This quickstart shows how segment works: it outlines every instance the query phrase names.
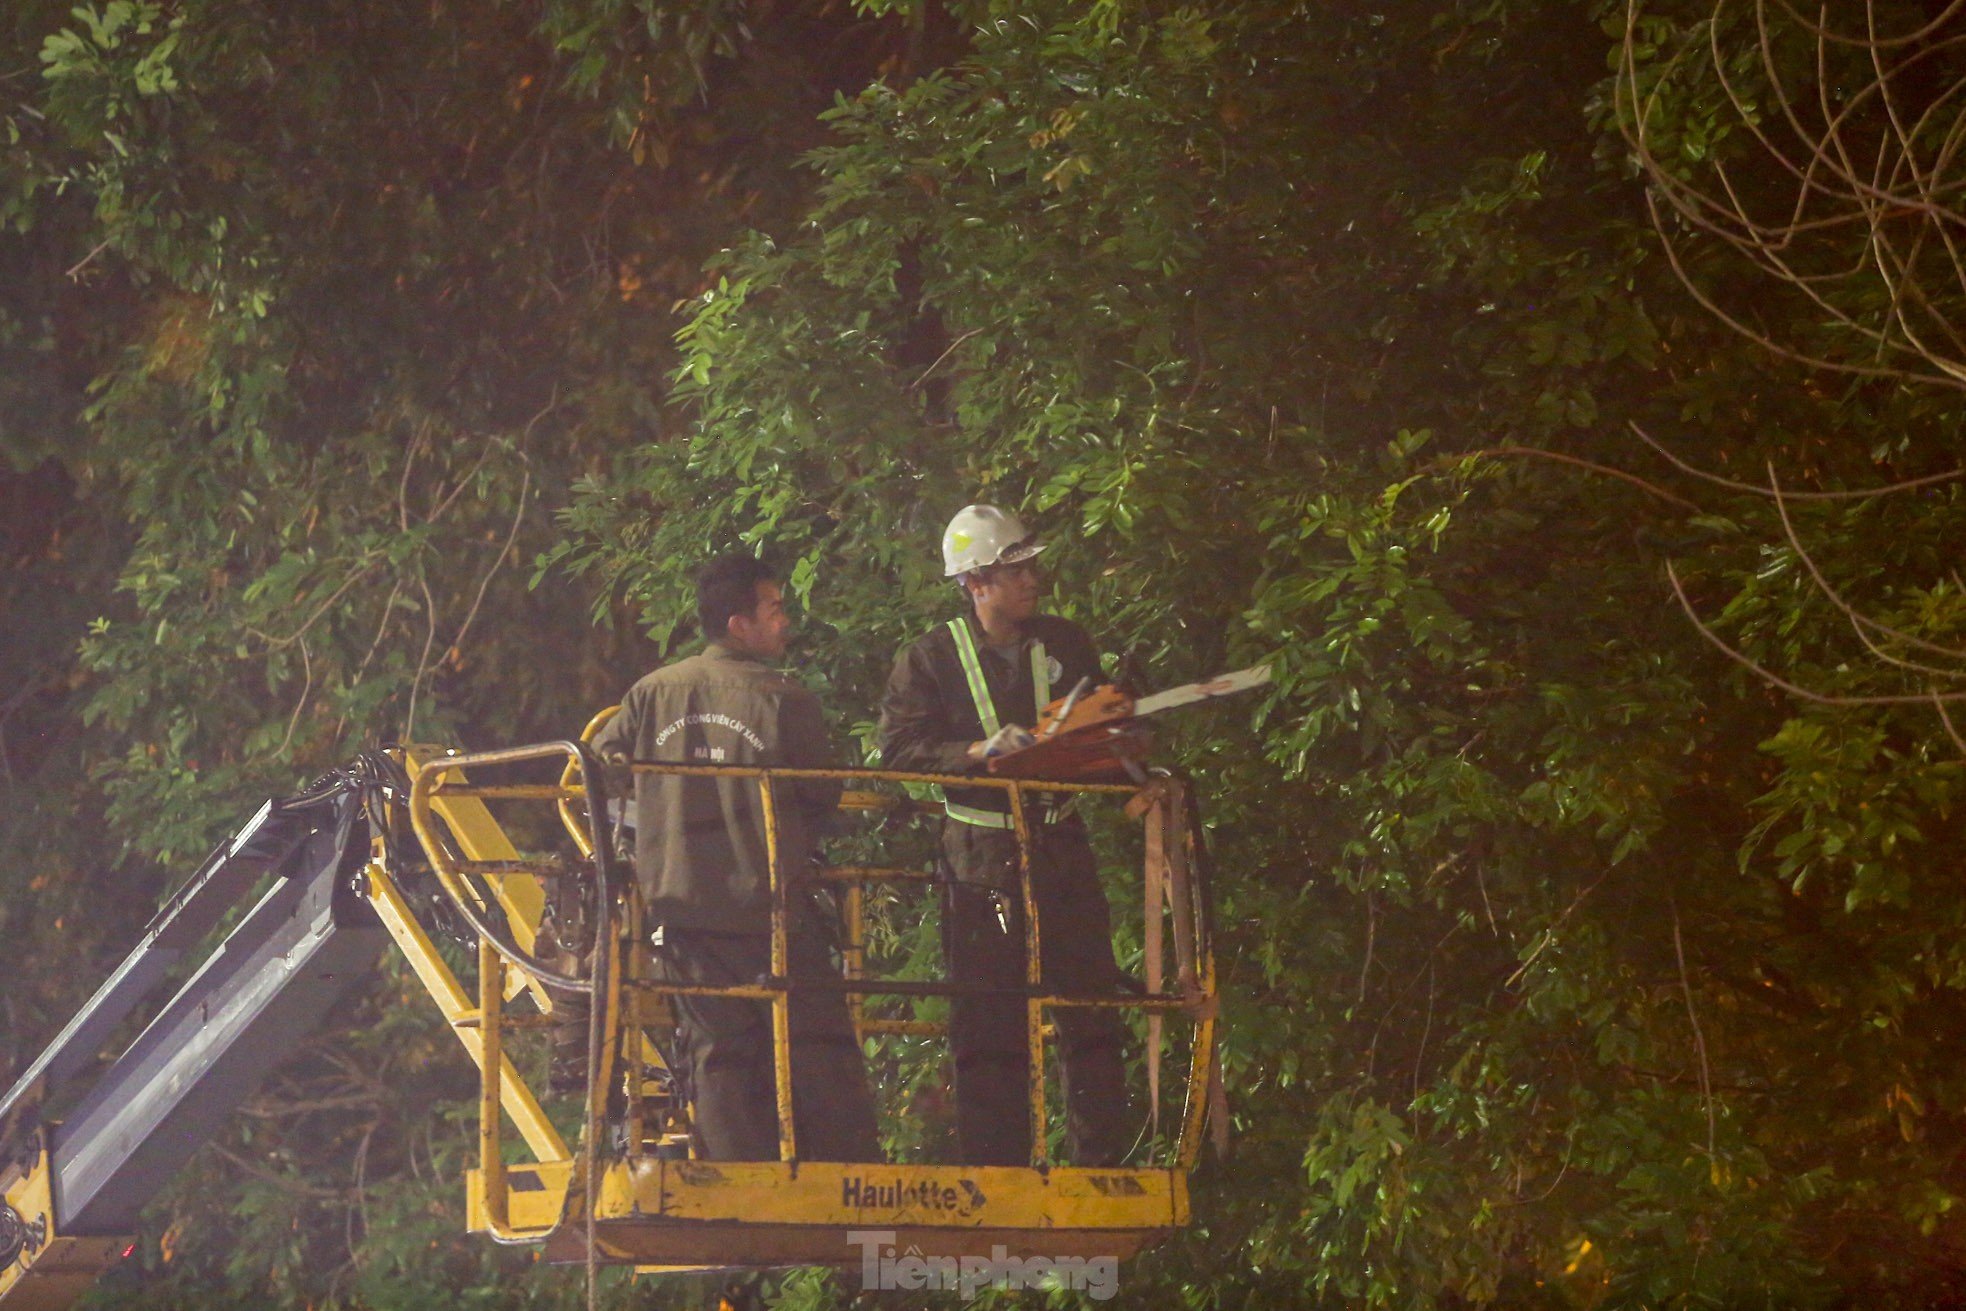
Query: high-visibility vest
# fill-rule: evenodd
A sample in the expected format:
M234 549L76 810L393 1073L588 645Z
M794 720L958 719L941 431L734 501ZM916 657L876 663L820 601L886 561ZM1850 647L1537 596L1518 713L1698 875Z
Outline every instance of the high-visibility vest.
M999 731L1001 723L988 688L973 635L967 622L959 618L947 623L986 739ZM948 800L944 795L944 811L951 818L974 826L1007 829L1014 825L1008 814L959 804ZM1030 653L1036 712L1039 717L1051 699L1048 656L1042 641L1032 641Z

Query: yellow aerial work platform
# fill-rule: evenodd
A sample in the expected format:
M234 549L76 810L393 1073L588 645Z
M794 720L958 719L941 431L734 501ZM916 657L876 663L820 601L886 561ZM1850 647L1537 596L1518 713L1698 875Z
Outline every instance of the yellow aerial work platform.
M565 742L479 753L408 749L409 813L416 840L450 903L477 931L475 996L458 980L404 900L401 850L380 839L365 880L369 898L481 1071L479 1163L468 1175L469 1227L506 1243L541 1243L547 1260L637 1265L646 1270L865 1264L876 1248L958 1257L1129 1257L1189 1222L1188 1174L1197 1157L1215 1076L1215 986L1204 881L1185 783L1161 777L1144 785L942 776L886 771L635 764L634 773L753 779L761 797L772 891L771 975L745 987L677 986L652 979L635 881L614 854L599 768L582 743ZM877 1015L869 997L949 997L959 990L945 980L874 977L869 973L868 897L880 885L933 882L926 869L850 864L792 874L780 867L772 793L785 781L815 778L844 780L842 807L892 818L932 808L906 794L911 785L955 784L1004 790L1018 840L1025 920L1032 1160L1027 1168L913 1162L830 1163L799 1160L788 1062L787 899L801 879L817 878L839 891L845 931L842 981L862 1039L936 1037L939 1024ZM1118 801L1144 829L1145 991L1092 996L1047 993L1036 965L1042 925L1031 890L1029 815L1042 800ZM1052 1012L1074 1005L1143 1014L1156 1112L1162 1049L1178 1056L1183 1110L1148 1164L1092 1169L1049 1160L1045 1058ZM754 999L772 1011L780 1160L741 1163L690 1159L687 1105L677 1104L662 1056L671 997L685 993ZM596 998L581 1150L569 1151L519 1067L540 1065L537 1039L556 997L578 990ZM546 965L539 936L549 880L591 880L608 910L581 967ZM558 810L559 857L526 856L507 831L545 834L540 803ZM546 780L503 781L544 767ZM533 815L500 820L530 804ZM536 1004L513 1005L528 990Z

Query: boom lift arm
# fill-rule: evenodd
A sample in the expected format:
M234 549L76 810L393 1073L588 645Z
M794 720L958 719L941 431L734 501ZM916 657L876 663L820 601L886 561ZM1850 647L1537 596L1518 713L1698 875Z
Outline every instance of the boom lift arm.
M79 1296L128 1244L140 1209L275 1066L295 1049L375 961L387 936L354 892L354 876L367 852L368 833L357 789L333 785L283 801L268 801L234 837L220 844L145 930L139 944L0 1102L0 1301L7 1311L55 1311ZM153 994L168 974L269 871L276 877L257 902L131 1044L84 1089L79 1086L116 1028ZM48 1114L55 1105L66 1105L59 1122Z

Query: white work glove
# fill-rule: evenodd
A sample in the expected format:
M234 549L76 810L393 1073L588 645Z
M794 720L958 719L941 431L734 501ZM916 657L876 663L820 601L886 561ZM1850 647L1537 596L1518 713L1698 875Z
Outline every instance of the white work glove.
M1036 739L1032 732L1019 725L1011 724L1002 727L983 743L982 756L986 759L1019 750L1034 744Z

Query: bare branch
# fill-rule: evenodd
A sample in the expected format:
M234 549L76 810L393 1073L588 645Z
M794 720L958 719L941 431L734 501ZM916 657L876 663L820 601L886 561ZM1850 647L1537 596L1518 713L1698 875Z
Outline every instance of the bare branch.
M373 558L378 552L370 551L362 558L369 561L351 573L337 589L315 607L297 629L286 636L277 638L256 628L247 626L245 631L265 642L271 650L282 649L302 640L311 628L350 590L378 567Z
M1956 480L1966 476L1966 469L1957 469L1871 488L1845 491L1790 491L1777 494L1765 486L1726 478L1701 469L1682 460L1650 436L1636 421L1627 424L1639 438L1680 471L1710 484L1768 499L1786 498L1791 501L1816 501L1823 502L1868 500L1875 497L1900 493Z
M496 441L488 438L481 453L470 469L461 475L455 487L438 502L424 517L425 523L433 523L441 517L476 477L496 447ZM441 490L441 479L439 483L437 490Z
M376 1110L378 1099L370 1092L339 1096L328 1096L304 1100L284 1101L263 1097L255 1098L240 1106L240 1113L257 1119L279 1119L337 1110Z
M1966 691L1946 693L1934 688L1923 694L1909 695L1871 694L1867 695L1825 694L1804 687L1780 676L1729 644L1704 622L1688 597L1674 567L1668 563L1667 571L1673 590L1683 610L1702 636L1720 652L1770 685L1810 703L1832 706L1920 705L1930 701L1945 702L1966 701Z
M1670 503L1689 511L1697 512L1700 508L1697 504L1626 471L1577 457L1538 448L1512 445L1486 448L1447 458L1458 460L1486 457L1517 456L1541 458L1571 465L1626 481Z
M321 1188L263 1167L216 1142L207 1145L215 1153L239 1169L292 1195L310 1200L339 1202L347 1200L349 1195L346 1190Z
M430 654L436 638L436 604L427 580L427 571L419 564L416 577L423 597L426 621L426 637L412 681L403 734L404 742L412 741L418 701L423 682L430 665Z
M74 265L67 270L64 276L71 280L78 279L81 272L101 254L112 242L113 238L106 238L95 246Z
M291 716L280 747L275 752L275 756L283 756L291 743L298 724L311 696L313 684L313 675L310 652L304 639L298 646L303 660L304 680L302 689Z
M1890 48L1921 43L1966 8L1966 0L1951 0L1942 12L1914 31L1899 38L1878 38L1874 34L1874 12L1866 16L1873 21L1869 34L1860 38L1841 35L1813 22L1792 7L1788 0L1775 0L1789 18L1819 40L1845 45ZM1867 3L1866 10L1874 10L1874 6Z
M1619 125L1646 179L1652 221L1676 276L1721 323L1776 355L1814 369L1966 390L1966 330L1959 307L1940 297L1966 297L1966 217L1957 206L1966 186L1958 166L1966 143L1966 82L1941 63L1966 48L1966 0L1953 0L1907 35L1880 31L1876 5L1865 3L1861 31L1834 30L1783 0L1752 0L1742 31L1729 21L1746 0L1715 0L1704 23L1704 61L1724 100L1757 186L1742 190L1723 150L1698 161L1685 151L1669 165L1654 151L1653 126L1667 89L1690 69L1690 41L1642 70L1638 40L1640 0L1629 0L1619 58ZM1802 313L1784 317L1812 325L1820 345L1800 346L1730 310L1688 269L1680 238L1717 242L1752 269L1803 298ZM1784 44L1792 34L1811 45L1807 73L1797 72ZM1705 182L1686 172L1689 161L1706 171ZM1738 50L1726 45L1738 30Z
M1952 678L1966 676L1966 670L1947 669L1908 662L1885 652L1873 643L1868 634L1874 632L1887 639L1896 641L1942 656L1966 660L1966 649L1948 647L1903 632L1863 615L1828 582L1811 555L1803 545L1794 527L1772 463L1769 467L1770 486L1786 539L1823 595L1848 619L1859 637L1872 652L1889 663L1923 673Z
M908 386L907 390L914 390L922 386L950 355L965 342L984 330L981 326L969 330L956 337L930 366Z
M507 535L491 565L481 580L475 596L463 622L446 652L454 653L460 650L484 599L488 587L510 553L524 518L527 497L530 485L530 468L523 473L513 518Z
M1711 1075L1705 1038L1696 1010L1685 958L1679 913L1675 896L1669 896L1673 925L1673 941L1682 992L1693 1035L1698 1062L1699 1084L1706 1112L1707 1126L1707 1155L1714 1160L1716 1149L1716 1116Z
M1598 878L1582 889L1565 910L1546 928L1534 947L1522 961L1519 967L1503 983L1504 988L1512 987L1524 977L1536 958L1553 942L1570 917L1597 888L1610 876L1610 870L1605 870Z
M1966 756L1966 738L1962 738L1949 713L1943 700L1935 696L1933 700L1943 726L1962 756Z

